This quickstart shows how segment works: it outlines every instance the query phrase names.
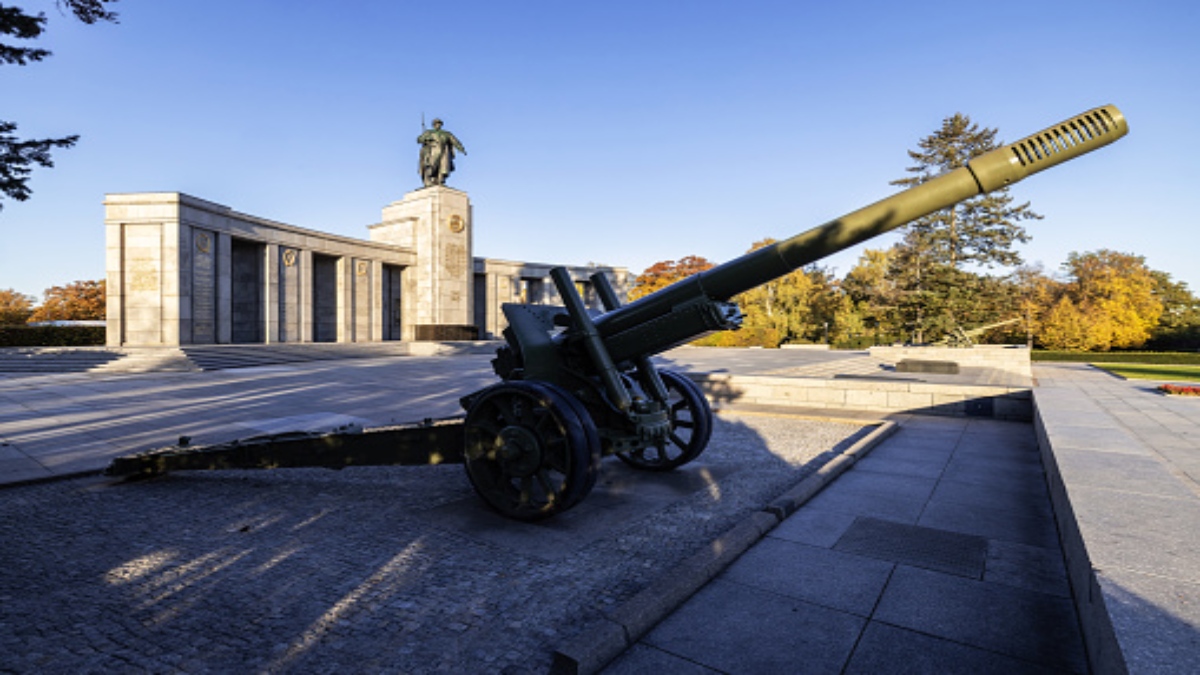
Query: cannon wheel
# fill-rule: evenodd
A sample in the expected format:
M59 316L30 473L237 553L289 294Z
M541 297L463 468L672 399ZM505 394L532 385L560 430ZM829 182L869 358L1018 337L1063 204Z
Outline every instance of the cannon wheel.
M668 392L668 408L672 429L668 440L660 445L643 448L639 450L618 454L619 458L628 464L639 469L654 471L668 471L694 460L702 453L710 440L712 428L712 410L699 387L689 379L673 371L665 370L659 372Z
M569 509L583 499L594 486L601 457L599 439L593 422L581 404L557 386L540 382L516 381L497 384L481 392L472 404L465 421L465 467L473 487L487 504L505 516L524 521L539 520Z

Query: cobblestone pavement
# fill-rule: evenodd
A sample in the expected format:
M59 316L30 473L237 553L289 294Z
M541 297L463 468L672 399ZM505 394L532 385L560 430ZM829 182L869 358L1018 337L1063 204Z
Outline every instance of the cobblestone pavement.
M721 414L709 450L699 461L671 474L638 473L610 458L594 493L571 512L537 526L511 522L487 512L473 494L460 466L180 473L150 482L116 485L95 477L15 488L0 493L0 671L25 673L128 672L405 672L546 672L553 648L583 628L600 611L633 595L735 522L790 487L864 432L858 425L780 417Z

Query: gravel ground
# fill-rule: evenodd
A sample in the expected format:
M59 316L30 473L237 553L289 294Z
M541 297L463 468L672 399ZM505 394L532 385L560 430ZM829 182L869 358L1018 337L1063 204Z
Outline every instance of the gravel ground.
M183 473L144 483L114 485L96 478L0 490L0 672L74 673L83 672L404 672L547 672L552 651L606 609L632 596L741 519L790 487L866 432L856 424L725 413L718 416L711 446L698 461L672 474L640 474L609 458L593 495L572 511L537 526L506 521L483 510L459 466Z

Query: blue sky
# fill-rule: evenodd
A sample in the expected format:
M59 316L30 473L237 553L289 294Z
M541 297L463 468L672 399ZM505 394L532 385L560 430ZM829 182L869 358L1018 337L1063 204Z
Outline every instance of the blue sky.
M0 67L0 119L18 121L23 138L81 133L78 147L57 152L55 169L35 171L30 202L5 201L0 216L0 286L39 296L50 285L104 276L103 194L176 190L272 220L364 239L384 206L421 186L415 169L421 118L441 117L468 149L448 183L469 193L475 210L475 255L514 260L622 265L636 273L656 261L696 254L721 263L765 237L785 238L891 194L909 162L905 152L957 111L1012 141L1095 106L1115 103L1129 119L1131 135L1107 148L1018 184L1013 193L1046 217L1026 224L1033 240L1020 249L1026 260L1056 271L1069 252L1107 248L1144 255L1149 263L1200 292L1200 224L1196 215L1200 181L1200 2L979 2L756 1L448 2L261 0L120 0L120 24L87 26L60 14L51 0L8 1L49 16L48 33L35 43L55 53L40 65ZM861 248L824 260L841 276L853 266Z

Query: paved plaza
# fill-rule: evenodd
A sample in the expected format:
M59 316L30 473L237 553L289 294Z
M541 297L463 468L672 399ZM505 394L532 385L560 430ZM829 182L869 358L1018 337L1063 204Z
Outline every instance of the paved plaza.
M1087 663L1033 433L1028 424L928 417L901 419L900 430L775 529L605 670L608 675L639 673L1084 673Z
M667 476L635 472L616 460L606 462L597 489L580 506L548 523L527 526L490 513L473 493L460 466L311 469L265 472L178 473L155 481L114 486L101 478L84 478L9 489L0 504L3 573L0 580L0 668L20 672L547 672L554 647L603 609L623 601L821 464L822 456L858 433L859 425L753 416L720 419L717 438L702 462Z
M458 466L178 473L152 481L120 485L94 474L114 456L171 444L181 435L206 443L282 431L382 424L458 414L458 396L493 382L486 353L445 357L362 358L211 371L120 375L0 375L0 483L0 598L0 672L548 672L555 654L613 622L747 522L763 523L763 510L843 459L882 415L724 405L709 450L696 462L672 474L646 474L607 460L596 490L580 506L548 522L530 526L501 519L482 507ZM1197 511L1195 401L1155 399L1149 385L1126 383L1085 367L1034 368L1062 415L1040 416L1037 427L1060 443L1066 424L1084 420L1108 437L1127 434L1118 453L1084 456L1106 445L1075 450L1047 482L1033 424L905 414L888 416L897 430L781 523L772 516L762 538L685 602L645 633L619 638L606 672L1086 672L1093 666L1063 561L1061 517L1050 504L1083 473L1091 507L1132 497L1145 518L1149 494L1165 485L1147 462L1156 460L1184 491L1169 497L1174 514L1142 535L1137 524L1077 511L1090 552L1110 553L1108 579L1146 584L1123 589L1149 601L1112 608L1131 672L1190 672L1200 617L1186 557L1197 555L1191 539L1174 531ZM664 355L663 363L686 371L797 377L888 376L862 353L682 349ZM1139 463L1134 483L1120 483L1102 470L1121 456ZM1161 550L1137 556L1130 546L1151 541ZM1089 400L1120 422L1107 429ZM1165 578L1152 567L1173 560Z

